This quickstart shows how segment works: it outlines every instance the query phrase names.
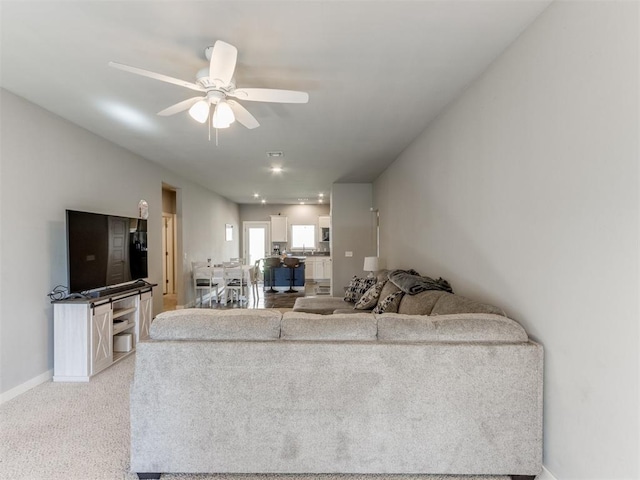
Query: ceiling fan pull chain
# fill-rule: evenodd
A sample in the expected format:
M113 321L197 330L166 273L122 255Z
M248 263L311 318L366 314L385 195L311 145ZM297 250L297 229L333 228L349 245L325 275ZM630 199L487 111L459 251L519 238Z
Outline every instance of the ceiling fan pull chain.
M209 111L209 115L207 123L208 125L208 140L211 141L211 120L210 122L211 116L211 106L210 104Z

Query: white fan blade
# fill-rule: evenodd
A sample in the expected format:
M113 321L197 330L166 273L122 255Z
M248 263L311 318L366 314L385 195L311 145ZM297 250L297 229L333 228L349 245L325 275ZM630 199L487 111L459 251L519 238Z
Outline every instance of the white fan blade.
M245 126L246 128L251 129L257 128L260 124L253 115L240 104L232 100L228 100L227 103L231 108L237 121Z
M299 91L284 90L260 88L240 88L228 94L242 100L267 102L282 103L308 103L309 99L308 93Z
M196 103L201 100L206 100L206 97L195 97L188 99L173 105L157 113L157 115L164 116L170 116L188 109Z
M209 75L210 79L215 82L220 87L229 85L232 79L235 70L237 58L237 48L223 41L216 41L211 53Z
M142 69L114 62L109 62L109 66L125 71L154 79L199 91L204 93L205 89L196 84L171 77Z

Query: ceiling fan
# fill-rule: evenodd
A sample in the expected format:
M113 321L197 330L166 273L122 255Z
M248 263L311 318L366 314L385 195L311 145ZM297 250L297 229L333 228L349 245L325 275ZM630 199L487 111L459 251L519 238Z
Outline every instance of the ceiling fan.
M217 40L215 44L205 49L205 54L210 63L208 67L202 69L197 73L195 83L189 82L161 74L114 62L109 62L109 66L140 75L191 89L204 94L179 102L157 113L162 116L170 116L188 109L191 117L201 123L206 123L211 113L211 121L214 128L227 128L236 120L247 128L252 129L258 127L259 123L253 115L239 103L232 99L251 101L281 103L307 103L309 99L308 93L299 91L259 88L236 88L233 77L236 68L237 50L233 45Z

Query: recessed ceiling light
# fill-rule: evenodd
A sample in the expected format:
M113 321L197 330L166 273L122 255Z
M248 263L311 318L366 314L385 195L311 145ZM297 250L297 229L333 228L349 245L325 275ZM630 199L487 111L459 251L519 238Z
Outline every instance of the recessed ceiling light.
M266 202L266 199L262 199L261 202L263 204L267 203Z
M306 202L302 201L301 200L300 205L304 205L305 203Z
M273 173L280 173L282 172L282 168L277 166L274 166L270 168Z
M324 195L323 193L319 193L318 195L321 199L322 197L323 199Z
M259 194L258 193L254 193L253 196L255 198L259 198Z
M323 199L321 197L319 200L319 203L323 204L321 203L323 203Z
M271 158L277 158L285 156L283 155L285 154L281 151L269 151L271 152L267 152L267 156Z

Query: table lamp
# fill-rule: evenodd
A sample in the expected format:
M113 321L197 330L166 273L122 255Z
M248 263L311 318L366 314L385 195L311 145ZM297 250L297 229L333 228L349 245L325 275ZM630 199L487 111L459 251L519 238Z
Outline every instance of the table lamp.
M370 278L374 276L374 272L378 271L379 269L379 257L364 257L364 263L363 270L369 272L368 277Z

